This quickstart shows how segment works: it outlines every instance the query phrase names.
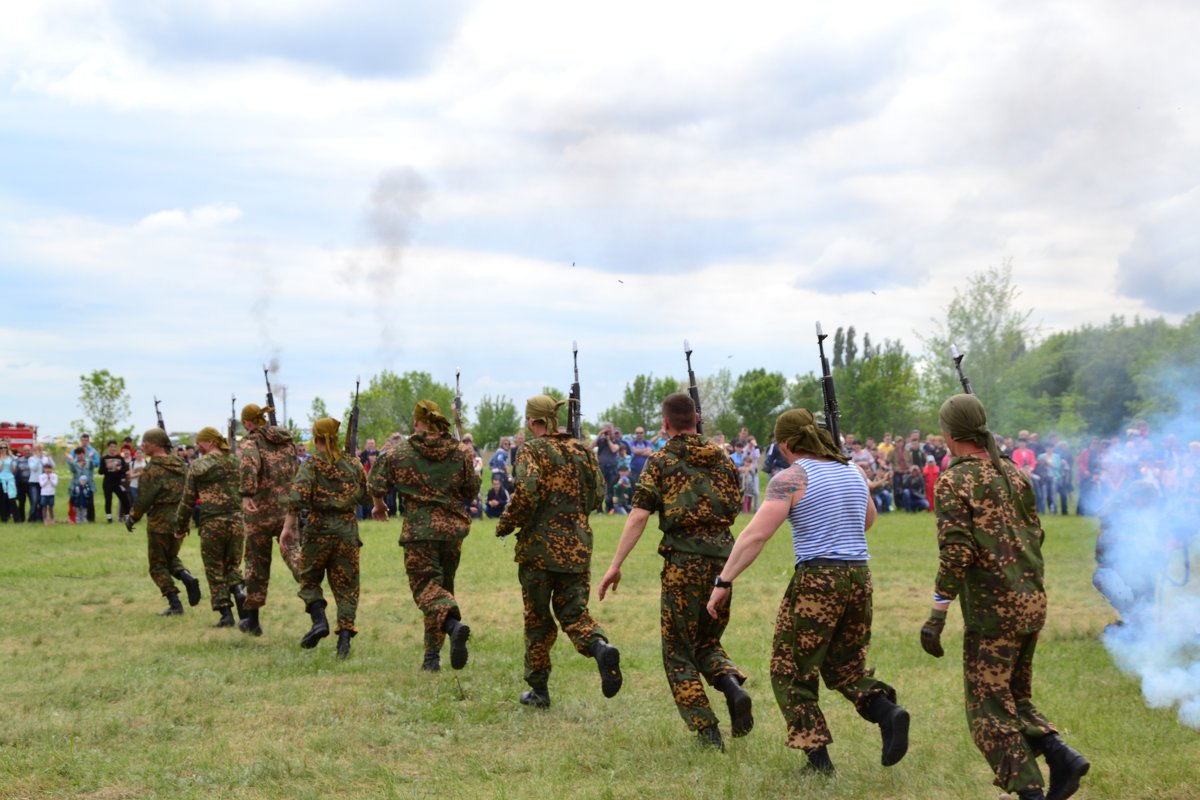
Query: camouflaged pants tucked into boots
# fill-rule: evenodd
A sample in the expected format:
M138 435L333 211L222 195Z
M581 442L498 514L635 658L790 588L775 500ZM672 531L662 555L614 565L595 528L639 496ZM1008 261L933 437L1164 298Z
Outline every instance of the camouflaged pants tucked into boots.
M242 582L241 566L243 554L244 542L242 522L240 516L227 516L207 520L201 524L199 531L201 556L210 593L211 606L215 611L232 607L230 588Z
M525 680L532 687L545 689L551 669L550 651L557 638L557 629L560 624L579 654L590 657L590 647L593 642L608 639L603 631L590 615L587 607L590 591L590 577L588 572L576 573L553 572L531 568L521 563L518 572L524 606L525 650Z
M459 607L453 594L455 575L461 558L462 540L449 541L441 540L425 540L403 543L405 568L414 600L424 616L424 646L426 654L440 652L446 635L443 629L447 617L461 619Z
M870 638L872 614L872 588L870 572L866 566L797 567L780 606L774 638L771 665L771 681L776 698L788 726L787 746L810 751L833 741L818 703L819 678L823 678L827 688L838 691L854 704L860 716L869 720L868 711L873 696L880 694L895 702L895 689L872 677L873 672L865 667Z
M716 620L709 615L706 607L713 585L723 566L723 560L696 555L675 553L664 561L661 577L660 618L664 669L677 709L690 730L699 731L718 724L703 687L701 676L711 684L724 675L732 675L743 683L746 677L730 659L722 647L720 639L729 621L730 603L722 607Z
M1044 786L1040 770L1035 760L1038 752L1030 742L1057 731L1032 704L1032 661L1039 634L988 637L968 632L964 636L964 674L966 713L973 740L995 773L995 785L1011 792Z
M245 585L247 597L246 609L257 609L264 606L267 598L273 552L282 528L284 516L280 515L278 519L256 520L246 519L244 524L245 542L244 553ZM286 552L281 552L284 561L298 584L301 570L300 555L301 547L296 545Z
M179 556L182 540L177 538L172 534L156 534L147 534L149 573L151 578L163 595L177 594L179 590L172 578L173 574L186 568Z
M301 549L303 566L299 596L308 608L314 602L325 599L320 584L327 577L337 608L337 632L344 630L356 632L355 623L359 594L359 567L361 540L356 536L352 539L334 535L317 535L307 532Z

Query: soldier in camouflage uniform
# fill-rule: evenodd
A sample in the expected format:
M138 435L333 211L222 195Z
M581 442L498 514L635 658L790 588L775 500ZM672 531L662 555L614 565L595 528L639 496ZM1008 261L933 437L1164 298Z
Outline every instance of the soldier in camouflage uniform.
M895 703L896 690L874 676L874 671L866 666L872 623L872 584L865 532L873 523L876 511L862 472L845 457L806 409L792 409L778 416L774 431L779 450L790 466L771 477L764 502L738 538L725 565L714 582L707 609L715 617L729 597L733 580L752 562L782 523L790 521L796 568L780 606L774 636L771 664L772 689L788 726L787 746L805 751L808 769L829 775L835 771L826 746L833 740L818 701L819 682L841 693L864 719L879 725L882 740L881 763L886 767L901 761L908 749L909 712Z
M1033 489L1024 473L999 453L980 401L973 394L950 397L939 410L939 422L953 459L936 483L935 499L940 557L931 617L921 629L921 646L935 658L944 655L940 640L949 603L958 596L964 619L964 665L966 713L973 738L995 773L995 784L1025 800L1062 800L1074 794L1090 766L1086 759L1060 739L1054 727L1032 704L1032 660L1046 612L1041 546L1045 536L1036 513ZM1044 753L1050 770L1050 789L1045 795L1036 756Z
M404 562L414 600L424 616L424 671L440 670L440 651L447 634L450 639L451 667L462 670L468 658L467 643L471 628L461 622L461 613L453 593L455 577L471 520L465 505L479 493L480 477L474 470L474 451L449 435L450 424L436 403L423 399L414 408L414 434L381 456L369 474L369 491L374 499L373 518L387 522L386 496L393 488L405 498L405 520L399 543L404 549Z
M230 452L229 443L214 427L206 427L196 435L196 444L202 455L189 465L182 496L176 514L176 529L181 536L187 535L195 506L199 500L199 530L201 555L209 588L212 608L219 614L217 628L234 627L232 606L235 602L240 616L243 612L245 597L240 570L244 546L239 487L239 462Z
M355 623L359 594L359 550L363 544L358 534L357 507L367 502L365 473L358 459L343 453L337 442L338 420L323 417L314 424L313 431L317 452L301 466L291 485L287 512L280 540L281 547L292 547L300 513L308 511L301 547L302 568L299 594L312 621L312 627L301 640L301 647L312 648L330 632L325 613L326 604L321 587L322 580L327 578L337 606L338 658L346 658L350 651L350 640L356 633Z
M151 428L144 433L141 444L149 462L140 477L138 497L130 513L124 519L127 530L132 531L134 524L145 515L147 519L148 559L150 576L168 602L168 608L160 612L161 616L181 615L183 611L176 584L172 580L172 575L183 582L186 588L190 605L195 606L201 601L200 583L187 569L178 556L183 537L178 536L175 516L185 481L186 465L172 450L169 436L159 428Z
M639 541L651 514L657 511L663 536L658 550L664 559L660 605L663 664L677 708L689 729L697 732L701 744L724 749L717 719L710 706L701 677L725 695L735 738L749 733L753 725L751 698L741 687L747 678L728 656L719 640L729 620L729 604L724 605L714 620L704 608L710 591L734 543L730 528L738 514L742 497L737 470L722 448L706 443L697 432L695 404L687 393L670 394L662 403L663 426L671 441L648 458L633 496L633 505L610 567L598 587L601 601L610 587L615 591L621 579L621 564Z
M503 537L517 529L515 553L524 604L525 650L525 680L531 688L520 696L520 703L539 708L549 708L548 680L551 669L549 653L557 637L556 619L581 655L594 657L600 670L602 694L610 698L619 691L622 681L617 648L610 646L604 633L588 612L592 535L587 515L600 508L604 498L604 481L595 456L587 445L557 431L559 408L565 403L541 394L526 401L526 425L534 436L519 450L514 472L515 488L510 503L498 521L496 535Z
M258 636L262 634L258 611L266 604L275 539L280 535L286 513L289 488L299 466L298 452L291 433L283 427L268 425L266 414L274 409L260 407L252 403L242 408L241 419L246 430L240 450L240 484L245 540L245 582L246 586L245 617L239 624L240 631ZM280 553L296 581L300 581L300 547L286 547L280 541Z

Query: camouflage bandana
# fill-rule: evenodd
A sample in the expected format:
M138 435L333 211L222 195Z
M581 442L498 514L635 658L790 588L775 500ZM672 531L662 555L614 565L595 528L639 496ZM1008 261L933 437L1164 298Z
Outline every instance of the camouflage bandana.
M814 416L806 409L799 408L786 411L777 418L774 430L776 442L784 443L793 454L802 451L816 455L829 457L843 464L848 463L849 459L833 446L831 436L825 431L818 427Z
M1012 487L1006 472L1002 467L1000 454L994 438L987 425L986 412L981 402L975 395L959 394L953 396L943 403L939 411L939 425L955 441L968 441L986 449L993 465L1003 478L1011 493Z
M229 444L221 433L211 426L204 428L196 434L196 443L201 443L206 442L215 444L222 452L227 453L231 450Z
M525 415L529 422L542 421L547 427L547 433L556 433L558 428L558 409L565 405L566 401L557 400L546 395L538 395L528 399L526 404Z
M440 433L448 432L450 428L449 420L441 413L439 405L435 402L430 400L422 400L417 403L413 414L414 420L425 424L431 429Z
M255 424L264 426L268 424L267 414L275 411L275 408L269 406L260 408L257 404L249 403L244 406L241 413L241 419L243 423L250 422Z
M171 442L166 432L159 428L155 427L145 431L142 437L143 443L151 443L168 450L171 446Z
M324 458L331 464L336 463L339 453L339 447L337 441L337 434L340 427L340 422L331 418L323 418L316 421L313 426L313 436L324 444Z

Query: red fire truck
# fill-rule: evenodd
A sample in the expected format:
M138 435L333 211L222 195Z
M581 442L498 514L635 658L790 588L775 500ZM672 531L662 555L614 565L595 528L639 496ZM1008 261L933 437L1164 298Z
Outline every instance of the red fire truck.
M5 421L0 421L0 440L6 440L14 451L19 451L23 447L27 445L31 446L37 443L37 426L21 422L12 423Z

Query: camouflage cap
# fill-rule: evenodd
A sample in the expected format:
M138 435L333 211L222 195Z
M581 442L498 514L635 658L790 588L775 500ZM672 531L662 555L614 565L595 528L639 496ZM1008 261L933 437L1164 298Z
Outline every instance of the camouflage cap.
M229 452L230 448L228 443L223 435L214 427L208 426L199 431L196 435L195 439L198 444L206 442L214 444L223 452Z
M1012 487L1007 475L1001 464L1000 453L994 437L987 425L986 411L981 401L974 394L957 394L946 400L939 410L939 424L944 432L955 441L970 442L987 450L992 463L1012 493Z
M794 453L802 451L832 458L844 464L848 463L849 459L833 446L832 436L818 427L816 420L811 412L802 408L795 408L784 412L777 418L774 429L775 442L785 444L790 452Z
M413 414L414 420L424 423L437 432L449 432L450 425L449 421L441 412L440 407L436 402L429 400L422 400L417 403Z
M171 448L171 442L166 432L156 426L145 431L142 436L142 444L151 443L163 448Z
M330 463L334 463L338 457L337 434L341 423L335 419L326 417L316 421L313 426L313 436L324 445L325 457Z
M243 408L241 414L241 419L243 423L252 422L258 425L267 425L267 414L275 410L272 406L260 407L256 404L252 403L248 403Z
M525 415L529 422L539 421L545 424L551 433L556 432L558 427L558 409L565 405L566 401L558 400L546 395L538 395L528 399L526 404Z

